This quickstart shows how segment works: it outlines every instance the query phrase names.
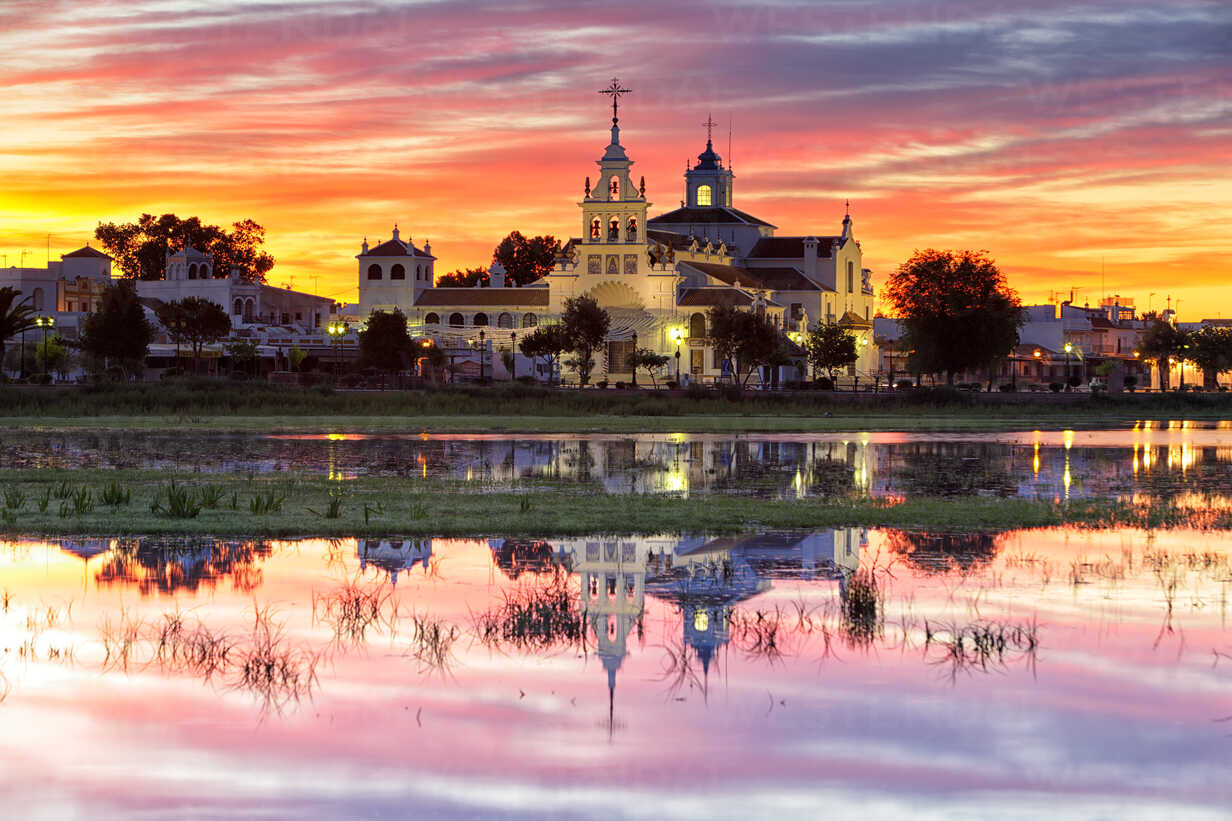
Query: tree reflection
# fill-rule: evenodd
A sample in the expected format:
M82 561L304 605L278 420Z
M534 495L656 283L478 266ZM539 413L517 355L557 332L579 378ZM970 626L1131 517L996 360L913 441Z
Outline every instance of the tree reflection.
M956 569L965 572L987 566L996 556L998 534L986 532L962 533L938 533L889 530L887 534L888 548L913 567L927 574L946 573Z
M257 562L271 555L272 550L268 542L262 540L234 541L194 540L171 542L149 539L118 540L114 547L104 555L95 576L100 585L134 585L144 597L153 593L172 594L181 591L194 592L204 585L213 589L222 578L230 577L234 589L247 593L257 589L263 581L263 573Z

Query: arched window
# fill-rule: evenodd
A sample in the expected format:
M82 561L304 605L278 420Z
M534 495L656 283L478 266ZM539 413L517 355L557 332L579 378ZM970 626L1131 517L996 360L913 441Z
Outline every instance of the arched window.
M449 325L455 327L462 327L464 324L463 314L455 312L450 315L449 320Z
M197 266L195 263L188 266L188 279L193 280L197 279Z
M243 317L245 322L249 322L253 321L254 313L254 302L251 298L246 300L245 299Z
M850 293L854 291L854 263L851 261L847 261L847 289Z
M525 313L522 319L522 328L532 328L537 326L537 316L532 313Z
M439 324L440 320L439 315L436 313L432 312L425 315L425 324Z
M391 269L390 276L390 280L405 280L405 269L403 265L399 264L394 264Z
M472 326L480 327L489 325L489 320L487 314L481 312L474 315Z
M32 295L33 297L33 309L36 311L40 311L44 310L44 293L42 288L35 288Z
M210 278L210 273L209 268L206 264L202 264L199 269L198 273L200 279L206 279Z
M497 326L500 328L506 328L510 329L514 327L512 314L503 311L498 317Z
M626 241L631 242L636 242L637 240L638 228L637 217L629 217L627 222Z
M382 270L380 265L374 263L367 268L367 276L368 280L382 280Z
M416 265L416 280L418 281L423 279L423 265Z
M233 309L233 315L237 316L241 316L243 312L243 300L238 298L234 300Z
M697 312L690 317L689 334L690 338L706 338L706 318L703 313Z
M609 186L610 200L620 200L620 182L618 177L614 176L610 178Z
M591 222L591 238L598 241L601 237L601 221L598 217L594 217Z
M696 191L696 206L712 206L712 188L708 185L700 185Z
M619 220L617 217L611 217L609 224L609 233L608 237L609 241L619 241L619 229L620 231Z

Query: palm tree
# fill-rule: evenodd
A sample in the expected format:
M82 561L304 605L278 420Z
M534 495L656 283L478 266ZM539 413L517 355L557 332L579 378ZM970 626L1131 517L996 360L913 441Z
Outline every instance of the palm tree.
M21 292L11 287L1 287L0 292L0 361L3 360L7 340L35 326L35 311L29 303L29 298L18 301L21 296Z

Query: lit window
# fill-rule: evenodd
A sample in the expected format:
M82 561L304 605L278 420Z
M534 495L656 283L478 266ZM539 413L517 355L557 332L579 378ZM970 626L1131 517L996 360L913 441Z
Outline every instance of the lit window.
M696 206L710 206L712 203L712 190L710 185L702 185L697 188L696 197Z

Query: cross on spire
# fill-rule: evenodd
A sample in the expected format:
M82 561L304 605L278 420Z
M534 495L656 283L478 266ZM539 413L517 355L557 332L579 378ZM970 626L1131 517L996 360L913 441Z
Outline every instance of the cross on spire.
M718 124L713 121L712 117L709 113L706 121L702 125L707 128L707 133L708 143L712 142L712 129Z
M613 108L613 125L617 124L618 120L618 102L621 95L631 93L631 90L623 87L617 78L613 78L609 87L599 91L599 93L611 96Z

